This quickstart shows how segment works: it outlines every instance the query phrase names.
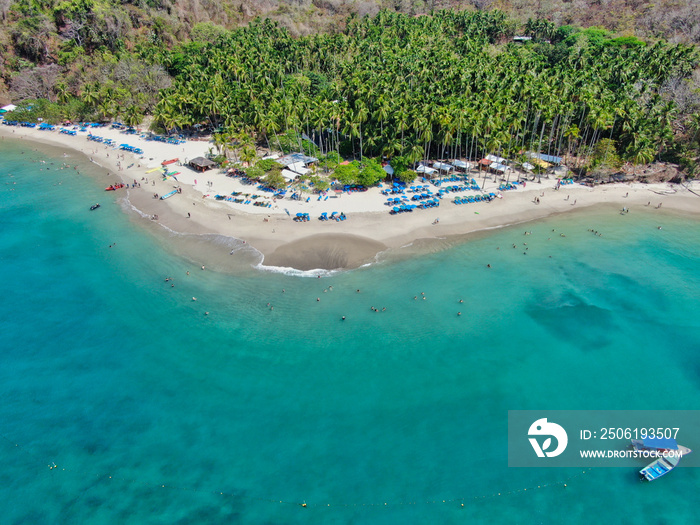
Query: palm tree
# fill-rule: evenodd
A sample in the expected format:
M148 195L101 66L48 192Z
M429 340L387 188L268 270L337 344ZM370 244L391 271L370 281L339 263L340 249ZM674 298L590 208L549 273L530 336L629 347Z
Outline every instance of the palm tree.
M646 164L652 162L655 156L655 151L650 145L646 144L641 144L639 148L632 152L631 158L633 163L633 175L636 175L636 167L641 164Z
M61 104L66 104L70 98L71 95L65 83L60 81L54 88L55 94L56 92L56 97L57 101Z
M247 144L241 149L240 156L240 160L246 164L246 165L250 166L251 164L257 157L255 148L251 144Z
M82 95L82 99L85 104L89 107L95 107L99 100L99 85L95 84L86 84L83 88Z
M688 116L676 115L660 94L662 84L671 78L684 78L691 74L696 61L691 48L661 44L638 47L594 46L582 41L576 47L560 46L554 55L537 47L503 47L497 54L483 51L508 33L512 24L500 12L441 12L418 18L383 11L374 18L350 18L345 28L332 35L293 38L287 31L270 22L256 22L225 35L217 45L199 49L197 53L160 54L169 69L178 71L171 88L164 90L153 112L157 122L168 129L207 121L212 125L234 126L265 137L268 147L280 133L294 133L301 149L301 131L316 137L322 153L334 149L339 153L343 133L351 139L354 156L423 152L416 160L445 155L476 157L487 149L510 156L527 149L559 154L575 155L582 165L603 136L616 142L629 159L646 144L657 155L664 155L673 141L673 133ZM551 39L555 28L549 21L533 20L525 27L536 39ZM99 105L98 86L86 86L81 97L90 108ZM116 90L114 100L135 99Z
M143 121L143 116L135 105L128 106L124 114L124 123L128 126L132 127L136 127Z

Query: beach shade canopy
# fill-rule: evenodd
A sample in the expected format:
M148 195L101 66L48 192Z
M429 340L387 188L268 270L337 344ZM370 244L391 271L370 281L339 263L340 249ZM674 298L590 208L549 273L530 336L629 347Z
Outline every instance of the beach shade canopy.
M479 164L482 166L486 166L487 167L491 165L493 161L490 160L486 158L479 160Z
M495 155L490 154L485 157L489 161L501 164L506 164L507 160L501 157L499 157Z
M415 170L417 173L421 173L429 175L434 174L437 170L434 169L423 165L419 165Z
M281 170L281 175L286 179L291 181L295 179L298 175L298 174L292 171L285 169Z
M463 169L468 169L472 167L471 163L456 159L452 163L455 167Z
M489 168L495 171L497 171L503 173L510 169L508 166L495 162L493 162L493 163L489 165Z
M385 164L387 165L383 166L384 171L389 175L394 175L394 170L390 164Z
M189 161L190 166L197 171L205 171L211 169L216 166L216 163L204 157L197 157Z
M433 162L433 167L438 170L448 172L454 168L455 167L451 165L446 163L438 162Z
M527 152L527 156L532 159L538 159L547 163L554 164L561 164L562 160L562 157L555 156L532 152Z
M1 108L0 109L1 110L4 112L10 112L15 110L17 106L12 104L11 104L4 106Z
M536 167L531 164L527 162L524 162L522 165L523 168L529 171L532 171Z

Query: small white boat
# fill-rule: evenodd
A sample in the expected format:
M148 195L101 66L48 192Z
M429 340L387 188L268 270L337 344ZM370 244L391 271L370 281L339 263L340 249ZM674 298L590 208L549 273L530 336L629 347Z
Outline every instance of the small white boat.
M659 457L640 471L640 475L645 479L651 481L655 480L673 470L679 463L682 457L692 452L692 450L686 447L677 444L676 439L656 438L645 438L641 440L632 440L632 446L635 451L647 451L659 454Z

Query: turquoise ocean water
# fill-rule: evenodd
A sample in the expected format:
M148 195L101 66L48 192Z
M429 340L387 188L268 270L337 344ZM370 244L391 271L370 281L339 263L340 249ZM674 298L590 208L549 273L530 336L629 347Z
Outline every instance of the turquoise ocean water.
M115 194L105 194L100 175L59 168L63 161L75 166L80 159L52 157L8 140L0 142L0 267L3 271L0 316L0 518L1 523L253 523L697 523L699 470L680 469L656 483L642 484L633 469L508 469L506 451L507 410L520 409L700 409L700 229L697 221L649 210L634 210L627 216L608 208L489 232L415 256L390 255L377 265L318 279L255 270L244 260L232 272L201 271L198 261L177 257L173 245L201 246L201 241L156 235L123 210ZM87 208L98 200L103 206L92 213Z

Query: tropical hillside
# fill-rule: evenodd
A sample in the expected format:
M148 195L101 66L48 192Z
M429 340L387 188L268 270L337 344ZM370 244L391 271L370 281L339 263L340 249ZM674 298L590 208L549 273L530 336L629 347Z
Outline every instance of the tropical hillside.
M151 115L154 130L179 133L204 128L215 132L219 148L257 144L283 150L304 149L336 165L340 158L388 157L400 168L428 158L477 157L490 152L513 159L526 150L568 157L568 164L581 172L602 166L614 170L626 162L639 165L662 159L680 164L691 174L697 161L700 118L697 47L616 34L604 29L557 25L545 19L529 20L522 24L499 11L436 11L432 15L414 16L384 10L372 17L350 16L338 30L301 36L267 18L230 31L210 23L192 25L189 40L179 45L163 24L153 24L132 42L103 29L114 26L118 11L101 10L90 0L59 3L53 9L54 21L73 38L57 43L50 38L26 39L25 58L11 56L10 91L14 103L25 101L16 113L19 118L106 120L118 117L135 126ZM9 11L21 8L38 13L35 3L17 3Z

